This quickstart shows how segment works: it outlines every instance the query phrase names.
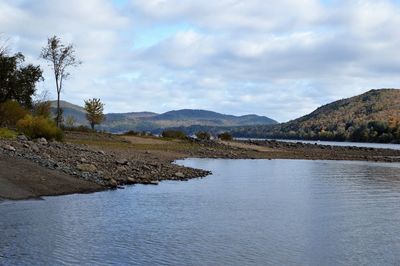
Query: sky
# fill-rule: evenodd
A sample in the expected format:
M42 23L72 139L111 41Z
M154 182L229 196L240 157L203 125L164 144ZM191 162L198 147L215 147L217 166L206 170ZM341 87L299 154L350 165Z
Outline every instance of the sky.
M371 89L386 88L397 88L400 81L400 1L390 0L222 0L215 1L195 0L80 0L57 1L50 0L0 0L0 30L11 52L22 52L26 57L26 62L40 64L44 70L45 81L38 84L38 93L48 90L51 100L56 96L54 79L47 63L38 57L49 36L57 35L66 44L73 43L82 65L70 70L71 76L65 81L61 99L83 106L84 99L96 97L105 102L105 112L155 111L161 112L186 108L211 110L234 115L255 114L264 115L282 122L307 114L323 104L362 93Z

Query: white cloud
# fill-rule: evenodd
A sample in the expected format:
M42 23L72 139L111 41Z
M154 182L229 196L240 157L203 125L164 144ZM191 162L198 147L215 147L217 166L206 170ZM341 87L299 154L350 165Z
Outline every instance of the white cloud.
M84 64L72 72L72 78L65 83L64 99L80 104L88 97L101 97L106 104L106 111L136 111L147 110L160 112L180 108L200 108L235 114L258 113L283 121L303 115L324 103L357 94L369 89L385 87L397 87L400 81L400 34L397 29L400 24L400 7L396 2L387 0L332 1L328 4L317 0L283 0L279 1L255 0L222 0L218 1L182 0L133 0L121 6L105 0L72 1L30 0L2 0L0 4L0 19L1 31L11 38L10 43L14 50L25 53L29 61L47 65L37 57L48 36L55 34L67 43L74 42L78 56ZM53 90L51 72L46 68L46 82L39 88ZM134 46L138 40L151 45Z

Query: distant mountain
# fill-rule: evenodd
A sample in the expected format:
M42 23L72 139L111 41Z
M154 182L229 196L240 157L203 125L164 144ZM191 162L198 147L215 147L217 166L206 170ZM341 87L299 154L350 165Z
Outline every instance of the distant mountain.
M378 90L372 90L357 96L337 101L331 103L320 107L308 115L299 118L282 124L271 126L254 126L235 129L232 133L237 136L265 137L278 138L305 139L334 140L367 141L365 142L381 142L400 141L400 90L396 89L382 89Z
M67 117L71 116L75 118L77 124L81 125L85 124L89 125L86 120L85 111L83 107L76 105L70 103L65 101L60 101L60 107L61 107L63 111L63 115L64 119ZM57 103L56 101L51 101L51 108L53 113L56 113Z
M227 128L239 126L254 125L260 125L277 124L276 121L267 117L255 115L235 116L222 114L215 112L204 110L183 109L171 111L161 114L149 112L112 113L106 114L106 121L98 128L100 129L112 132L122 132L130 130L159 132L166 128L174 128L178 127L183 128L194 126L203 127L222 127ZM63 109L63 114L64 118L71 116L75 118L77 125L88 125L85 115L85 111L82 107L63 101L60 104ZM56 101L51 102L54 111L56 107Z

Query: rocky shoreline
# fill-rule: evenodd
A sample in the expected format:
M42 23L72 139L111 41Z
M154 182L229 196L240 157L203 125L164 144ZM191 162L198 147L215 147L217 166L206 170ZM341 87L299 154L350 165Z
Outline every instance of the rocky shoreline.
M54 142L49 142L45 139L39 139L35 141L30 141L23 136L19 136L17 140L0 140L0 153L8 157L28 160L48 169L59 171L77 178L96 183L107 188L114 188L129 184L147 184L156 185L159 181L166 180L187 180L193 178L204 177L211 174L211 172L203 170L184 167L168 162L157 161L151 162L147 160L135 160L119 156L118 153L94 149L86 145L80 145L68 143Z
M32 141L21 135L15 140L0 139L0 158L5 158L30 162L39 169L46 169L72 177L72 180L81 180L97 186L90 188L85 187L82 192L93 190L110 189L132 184L142 184L155 185L164 180L186 180L203 177L212 174L208 171L175 165L173 161L190 157L199 158L248 159L298 159L321 160L353 160L391 162L400 162L400 151L383 149L352 147L328 146L300 143L291 143L275 141L262 141L246 140L229 142L189 140L162 140L155 138L135 138L99 133L69 133L66 142L48 142L45 138ZM53 192L32 193L38 197L46 195L56 195L68 193L61 186ZM57 179L50 179L52 174L47 172L42 174L57 185ZM8 180L14 182L16 186L23 183L23 178L17 181L15 177ZM6 175L0 168L0 180ZM31 186L35 187L35 182L30 182ZM79 188L72 191L80 192ZM5 196L0 194L0 198Z

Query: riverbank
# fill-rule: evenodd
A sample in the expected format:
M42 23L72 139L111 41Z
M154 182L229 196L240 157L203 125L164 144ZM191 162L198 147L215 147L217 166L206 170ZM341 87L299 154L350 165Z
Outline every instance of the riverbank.
M19 199L75 193L84 193L119 187L130 184L146 184L155 185L164 180L185 180L210 175L209 171L178 166L173 161L190 157L203 158L248 159L299 159L322 160L348 160L394 162L400 162L400 151L392 150L368 148L324 146L319 145L296 143L288 143L273 141L235 141L227 142L215 141L175 140L150 137L121 136L99 133L89 133L67 132L65 143L41 141L32 142L22 137L16 140L0 140L0 198L7 199Z

